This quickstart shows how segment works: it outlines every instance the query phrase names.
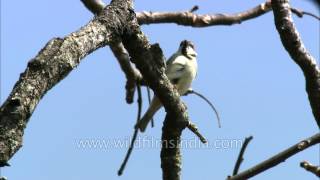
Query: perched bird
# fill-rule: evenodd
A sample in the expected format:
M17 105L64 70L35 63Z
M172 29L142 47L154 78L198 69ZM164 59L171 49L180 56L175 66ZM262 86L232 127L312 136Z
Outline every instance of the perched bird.
M185 94L191 87L191 82L195 79L197 72L197 59L196 61L197 54L194 47L193 43L184 39L180 44L178 51L171 56L167 62L166 71L167 76L171 82L177 89L180 95ZM162 106L160 101L155 95L147 111L139 122L134 127L142 132L144 132L148 124L154 115Z

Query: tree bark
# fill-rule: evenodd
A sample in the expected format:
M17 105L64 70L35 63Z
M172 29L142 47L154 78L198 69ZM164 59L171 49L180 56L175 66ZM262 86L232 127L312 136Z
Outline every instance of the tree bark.
M319 128L320 128L320 70L315 59L312 56L306 49L294 24L292 19L290 7L289 0L272 0L272 6L274 14L275 24L280 36L283 45L289 54L296 64L300 67L304 74L306 82L306 89L314 117Z
M171 114L175 119L171 121L180 120L182 128L187 126L187 115L185 106L181 101L178 93L165 75L165 64L162 52L158 45L150 45L147 39L141 31L134 12L132 8L132 0L113 0L101 13L85 26L78 31L71 34L63 39L57 38L49 42L39 53L36 57L29 62L26 70L21 76L8 98L0 108L0 165L3 166L14 154L22 145L22 136L27 123L36 106L45 93L64 78L72 70L76 67L85 56L100 47L110 44L118 43L122 42L127 49L131 58L138 68L150 87L151 87L162 102L167 112Z
M22 145L22 140L23 132L29 119L37 105L46 92L68 75L80 62L84 57L100 47L107 45L110 42L112 33L110 28L106 26L96 19L94 19L85 26L76 32L72 33L64 38L55 38L47 43L45 47L38 53L38 55L29 62L25 72L21 74L11 93L0 109L0 165L6 163Z

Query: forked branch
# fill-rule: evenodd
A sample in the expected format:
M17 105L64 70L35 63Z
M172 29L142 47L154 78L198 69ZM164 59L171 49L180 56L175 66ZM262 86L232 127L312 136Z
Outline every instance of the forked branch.
M290 157L314 145L320 143L320 133L317 133L311 137L304 140L279 153L253 167L246 170L234 176L229 177L226 179L231 180L241 180L250 178L258 174L275 166L283 162Z

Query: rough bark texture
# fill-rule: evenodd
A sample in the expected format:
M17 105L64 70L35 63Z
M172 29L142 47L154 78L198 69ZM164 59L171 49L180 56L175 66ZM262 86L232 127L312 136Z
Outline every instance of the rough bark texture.
M133 102L135 90L136 88L136 82L137 82L143 79L142 78L140 72L135 68L131 65L129 55L125 48L124 48L122 43L118 42L116 43L110 44L110 48L114 55L117 59L122 71L123 71L125 75L127 80L125 88L126 90L126 101L129 105ZM81 0L82 2L86 7L88 9L94 14L99 14L104 9L106 5L103 1L99 0Z
M43 97L46 92L66 76L71 70L77 66L83 57L98 48L108 44L113 44L122 42L128 51L132 59L144 77L149 86L151 87L162 102L167 112L171 117L170 121L180 126L176 129L179 135L188 123L188 118L185 106L180 100L178 93L165 75L165 64L162 52L158 45L150 45L147 39L143 34L140 29L132 7L132 2L128 0L114 0L91 22L83 28L63 39L57 39L50 41L42 51L28 64L28 68L21 76L19 80L16 84L10 96L2 106L0 112L1 115L0 120L1 129L0 134L0 160L1 164L5 164L22 145L22 140L23 132L28 120L40 99Z
M20 78L14 87L9 97L0 108L0 164L7 162L22 145L22 140L23 132L29 118L33 112L36 106L45 93L66 76L72 70L78 65L81 59L96 49L105 45L110 41L110 30L104 25L97 20L95 19L89 23L78 31L71 34L62 39L60 38L56 38L48 42L44 48L40 51L38 55L29 62L26 71L21 74Z
M291 15L290 5L288 0L272 0L272 6L274 14L275 24L280 36L283 45L295 63L299 65L304 74L306 81L306 90L308 94L309 99L313 114L317 123L320 129L320 70L315 59L314 59L306 49L301 39L299 34L294 25Z
M164 106L167 113L164 123L162 137L162 142L174 142L175 146L172 147L168 146L162 146L161 155L161 165L163 172L163 180L180 180L181 158L179 147L180 143L180 136L182 131L188 124L188 117L186 108L180 99L177 91L170 82L165 73L165 64L162 52L158 45L150 45L145 37L138 27L137 32L123 38L123 43L132 58L133 61L142 74L147 83L153 90ZM133 24L136 28L139 24Z
M178 125L177 125L175 121L172 121L173 117L168 113L164 121L162 131L162 147L160 156L161 158L161 164L163 180L180 180L181 168L182 162L181 164L182 158L180 151L181 134L184 128Z
M163 179L173 180L176 179L180 179L181 165L181 158L179 144L180 146L180 138L182 130L188 125L188 118L184 104L180 100L179 95L173 87L165 74L165 64L163 54L158 45L150 45L147 39L143 34L140 29L136 19L133 19L127 24L131 24L131 27L123 37L123 42L117 42L111 45L111 49L118 60L123 71L125 72L127 79L127 103L130 96L128 92L133 94L134 90L132 87L136 87L132 84L128 84L128 83L136 81L130 81L130 79L137 77L133 68L128 61L132 56L132 60L141 72L147 83L154 91L158 97L162 100L167 112L167 115L164 122L162 137L162 142L164 142L161 152L161 166L163 170ZM171 142L175 144L172 147L165 143ZM122 44L123 43L126 49L123 49ZM133 16L129 14L125 16Z
M180 137L183 130L187 127L197 134L197 129L189 122L186 108L180 99L178 93L165 75L165 65L162 51L157 44L151 46L140 29L139 24L162 23L174 23L182 25L197 27L204 27L214 25L230 25L251 19L270 11L271 7L269 1L247 11L241 13L230 15L219 14L215 15L197 15L190 12L166 13L156 13L146 12L135 14L132 8L132 0L112 0L111 4L105 7L104 3L100 0L81 0L85 5L98 16L78 31L63 38L56 38L50 41L38 55L28 63L28 67L14 87L10 95L0 109L0 167L4 166L7 162L22 145L22 138L24 129L36 106L45 93L66 76L78 65L83 57L100 47L111 44L111 48L118 59L122 69L126 74L127 80L127 97L133 94L135 85L131 76L137 76L135 70L131 65L129 60L135 63L148 86L150 86L161 101L167 112L163 128L161 158L161 166L163 170L163 179L174 180L180 179L181 166ZM307 90L314 115L320 128L320 74L316 62L305 49L292 22L288 1L274 1L272 3L274 11L276 24L283 43L290 55L302 69L306 78ZM320 135L317 134L249 170L230 178L234 179L241 179L250 177L278 164L287 158L320 141ZM204 138L198 135L204 142ZM132 101L127 98L127 102Z
M241 180L250 178L262 172L279 164L283 162L290 157L314 145L320 143L320 133L318 133L313 136L298 143L289 148L270 158L247 170L244 171L234 176L226 178L229 180Z

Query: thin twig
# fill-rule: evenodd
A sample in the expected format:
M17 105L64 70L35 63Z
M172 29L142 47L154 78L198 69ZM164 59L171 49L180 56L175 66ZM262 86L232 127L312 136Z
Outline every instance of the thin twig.
M192 13L198 10L199 8L199 6L197 5L193 6L189 11L191 13Z
M81 0L83 4L84 4L86 8L90 10L93 14L97 14L101 11L103 10L106 5L102 0Z
M300 166L305 169L305 170L310 172L319 177L320 177L320 167L315 165L313 165L310 163L306 161L304 161L300 163Z
M239 154L234 168L232 176L233 174L233 176L237 174L238 174L238 172L240 168L240 166L244 159L243 156L248 144L249 144L249 143L253 138L253 136L248 136L250 137L246 137L241 149Z
M312 13L301 10L300 10L296 8L291 7L290 9L292 13L296 14L298 17L302 18L304 14L305 15L308 15L317 19L318 20L320 20L320 17Z
M189 122L187 125L187 128L195 134L200 139L202 143L207 143L207 141L205 137L201 134L195 124L190 121Z
M217 118L218 127L221 128L221 122L219 114L217 110L213 104L213 103L210 102L205 96L200 93L193 90L188 90L186 94L183 95L194 94L196 95L202 99L207 102L214 112Z
M110 45L110 49L111 49L119 64L126 77L127 80L125 88L126 90L126 101L129 105L130 104L133 102L136 85L136 81L137 82L141 81L142 77L139 71L131 65L129 55L125 48L124 48L122 43L114 43Z
M227 178L229 180L241 180L250 178L258 174L275 166L283 162L290 157L314 145L320 143L320 133L318 133L300 142L281 152L262 162L238 174Z
M149 86L146 86L147 90L147 93L149 105L151 104L151 94ZM153 129L154 125L154 119L152 116L151 121L151 126Z
M118 176L120 176L122 175L126 165L128 161L134 146L134 143L137 137L138 133L138 129L135 129L131 141L130 145L124 160L122 164L121 165L120 169L118 171ZM141 87L138 82L137 84L138 100L137 99L138 108L137 119L137 123L140 120L141 116L142 104L142 100Z

